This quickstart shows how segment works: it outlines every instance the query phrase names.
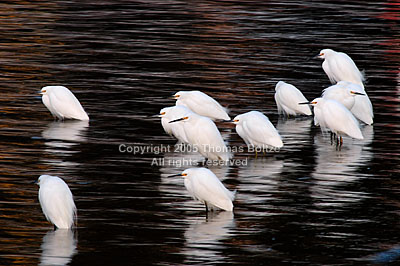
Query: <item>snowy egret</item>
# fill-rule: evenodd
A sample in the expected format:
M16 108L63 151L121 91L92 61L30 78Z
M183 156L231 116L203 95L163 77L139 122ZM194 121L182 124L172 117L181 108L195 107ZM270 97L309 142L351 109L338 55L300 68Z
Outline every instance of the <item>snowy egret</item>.
M294 86L283 81L279 81L276 85L275 89L276 93L274 95L278 110L279 113L282 113L288 116L291 115L296 116L297 114L312 115L311 108L307 105L300 105L297 103L309 101L304 97L301 91Z
M190 144L194 151L198 151L202 155L208 159L213 160L229 161L231 155L218 129L215 124L210 118L203 116L197 114L192 112L188 114L181 118L173 120L168 123L183 123L185 133L189 144Z
M362 93L366 94L365 97L358 97L355 99L355 103L353 107L352 106L352 111L356 117L365 123L369 125L373 124L373 111L372 104L368 96L365 91L363 83L364 79L363 74L359 70L353 60L346 54L341 52L337 52L331 49L323 49L318 56L320 59L324 59L324 62L322 64L322 68L329 78L332 84L344 80L359 85L362 89Z
M166 133L178 139L178 143L188 143L188 142L185 131L184 132L184 127L182 123L168 123L171 121L183 117L187 114L192 113L192 111L184 106L180 105L178 106L166 107L160 110L161 123Z
M200 91L180 91L175 93L173 97L177 100L175 105L183 105L190 109L194 112L200 115L208 117L214 120L218 119L225 120L231 120L227 113L227 109L223 107L215 100L211 97L204 93Z
M363 84L364 78L362 73L360 72L355 63L346 53L341 52L337 52L331 49L324 49L319 52L318 58L323 59L322 67L324 71L327 75L333 85L334 84L342 80L348 81L359 85L364 88Z
M46 86L41 89L40 93L42 96L42 102L48 109L55 118L62 120L66 119L89 120L89 118L87 114L84 110L80 103L73 93L67 88L63 86Z
M363 136L361 132L360 127L358 122L351 112L342 104L336 101L322 98L315 98L310 104L314 106L314 113L318 122L322 129L329 129L330 131L338 136L338 144L342 145L343 142L342 135L347 135L353 138L358 139L363 139Z
M354 105L355 101L355 98L357 95L364 96L363 89L358 85L350 82L344 81L339 81L338 83L327 88L323 90L322 97L322 98L326 99L335 100L339 102L344 105L347 109L351 110Z
M74 219L76 218L76 207L73 198L72 194L67 184L60 178L56 176L45 175L41 175L36 183L40 186L39 191L39 201L43 212L47 220L54 224L58 228L64 229L68 229L72 227L74 223Z
M233 119L233 123L236 124L236 130L240 137L244 140L247 145L259 148L266 149L271 146L274 147L279 148L283 146L283 143L280 135L276 129L270 121L267 116L257 111L251 111L237 116Z
M235 196L235 192L232 192L227 189L226 188L212 171L206 168L190 168L183 171L181 174L169 176L171 177L176 176L183 176L185 186L190 195L195 199L205 204L206 209L207 213L209 206L211 210L215 208L219 208L228 211L233 211L233 201Z

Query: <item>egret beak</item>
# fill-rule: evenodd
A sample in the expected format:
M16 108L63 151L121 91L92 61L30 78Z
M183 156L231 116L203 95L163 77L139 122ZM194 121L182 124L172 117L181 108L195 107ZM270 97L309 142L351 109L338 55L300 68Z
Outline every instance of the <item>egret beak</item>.
M151 116L154 117L161 117L159 118L163 117L164 114L165 116L166 112L161 112L161 113L154 115Z
M41 95L45 94L41 91L36 92Z
M319 54L315 56L314 55L313 59L321 59L321 55Z
M184 120L188 118L189 117L184 117L182 118L177 119L170 121L168 122L171 123L172 123Z
M166 177L173 177L182 176L182 174L176 174L174 175L170 175Z
M306 105L307 104L308 105L312 103L309 102L302 102L297 104L302 105Z
M358 92L354 91L351 91L351 94L358 95L366 96L364 95L366 94Z

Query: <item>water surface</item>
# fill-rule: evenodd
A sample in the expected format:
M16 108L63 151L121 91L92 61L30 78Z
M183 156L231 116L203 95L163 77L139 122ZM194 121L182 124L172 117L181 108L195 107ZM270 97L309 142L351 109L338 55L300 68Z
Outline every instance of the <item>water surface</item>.
M218 264L251 265L365 265L373 262L398 261L399 221L400 66L399 1L240 1L156 1L33 1L6 1L0 4L0 79L1 83L0 110L0 264L7 265L212 265ZM230 109L231 117L255 109L266 114L282 135L285 145L280 151L257 157L247 151L236 153L233 158L246 164L210 167L230 190L237 190L234 213L216 212L206 218L203 206L189 197L180 178L167 178L189 167L178 163L188 159L202 160L197 154L150 150L134 154L119 151L120 144L141 147L173 146L176 141L164 133L158 118L152 116L162 108L174 104L170 96L178 90L202 90ZM365 73L367 79L365 87L374 106L375 124L362 127L363 141L347 139L339 152L313 123L311 118L284 119L278 116L273 96L275 85L280 79L297 86L310 100L320 95L322 89L330 85L319 60L311 59L324 47L348 53ZM78 210L78 229L73 232L54 231L42 214L37 198L38 187L32 183L42 174L58 175L65 180L73 192ZM74 92L91 118L90 123L76 121L54 122L37 93L45 85L65 85ZM222 135L230 147L243 147L244 143L236 134L233 125L217 123ZM162 159L164 163L154 164L153 158Z

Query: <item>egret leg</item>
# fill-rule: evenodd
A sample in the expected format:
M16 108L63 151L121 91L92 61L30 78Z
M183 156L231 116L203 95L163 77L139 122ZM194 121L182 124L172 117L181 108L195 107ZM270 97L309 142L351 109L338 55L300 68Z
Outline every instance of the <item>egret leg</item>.
M257 150L255 150L255 155L256 153L255 158L256 160L258 156Z
M54 227L54 231L58 229L57 228L55 224Z
M343 141L342 136L340 136L336 134L337 138L336 139L336 150L340 151L341 149L341 145L342 147Z
M208 215L208 206L206 202L204 203L206 208L206 212Z

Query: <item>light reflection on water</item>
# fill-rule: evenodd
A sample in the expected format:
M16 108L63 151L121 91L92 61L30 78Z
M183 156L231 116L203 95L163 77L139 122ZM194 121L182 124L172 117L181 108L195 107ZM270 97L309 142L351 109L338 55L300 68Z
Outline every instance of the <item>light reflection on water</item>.
M193 263L214 263L216 260L223 261L227 259L222 252L223 248L223 240L230 237L231 235L230 231L234 229L235 225L233 212L224 212L213 213L207 218L202 217L188 218L189 224L187 229L184 234L185 243L181 252L186 256L184 263L190 264Z
M284 265L289 264L334 265L365 264L372 255L398 246L399 150L399 45L396 5L398 1L353 2L300 1L215 1L190 2L182 1L66 1L52 2L5 2L0 4L0 56L2 93L0 100L0 264L33 265L54 263L75 265L127 265L131 264L182 265L225 263L248 265ZM216 212L206 219L203 205L189 197L181 178L167 178L191 166L178 164L185 160L202 160L198 154L169 152L121 153L118 148L123 143L142 146L159 145L174 145L175 141L164 133L158 118L151 117L162 108L175 104L170 96L178 90L202 90L230 109L231 117L254 109L265 113L281 134L285 145L280 151L258 156L248 151L234 153L234 159L246 160L246 164L209 167L231 191L237 190L234 213ZM273 97L276 82L282 80L295 84L309 100L317 97L330 82L322 71L321 62L310 59L326 47L349 53L367 76L366 89L374 105L376 124L363 127L364 141L346 139L339 152L313 123L311 117L285 119L278 116ZM65 179L73 192L78 209L79 225L76 235L51 230L42 213L37 198L38 188L32 183L42 174L57 175ZM36 92L45 85L63 85L72 89L90 116L91 122L54 122ZM233 125L222 122L216 124L230 147L243 147L244 143L237 135ZM163 159L164 164L152 165L154 158ZM65 246L53 244L61 239Z
M43 241L41 246L42 252L39 265L47 266L54 265L67 265L71 261L73 256L77 253L77 241L72 230L59 229L54 231L48 231L47 234L43 237Z

